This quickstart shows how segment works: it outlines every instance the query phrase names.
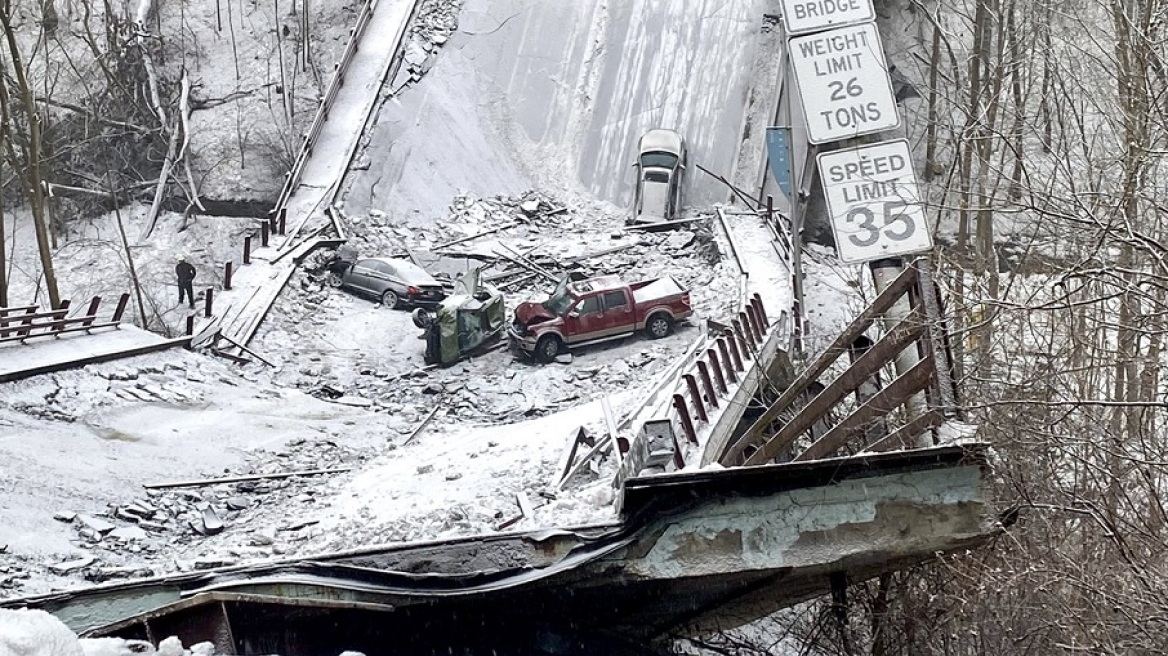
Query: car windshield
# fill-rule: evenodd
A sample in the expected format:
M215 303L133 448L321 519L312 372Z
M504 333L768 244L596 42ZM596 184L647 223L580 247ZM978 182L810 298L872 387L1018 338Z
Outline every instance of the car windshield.
M674 154L665 152L650 152L641 154L640 161L642 167L658 167L671 169L675 167L678 161L678 156Z
M542 304L543 307L555 316L562 316L568 309L575 300L568 290L568 285L569 279L565 276L557 286L554 292L549 299Z

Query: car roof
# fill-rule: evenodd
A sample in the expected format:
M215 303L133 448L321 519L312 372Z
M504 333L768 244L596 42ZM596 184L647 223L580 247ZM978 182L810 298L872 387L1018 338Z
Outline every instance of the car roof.
M365 259L384 263L392 266L401 273L413 277L419 277L424 276L424 280L433 280L433 276L417 265L410 261L396 258L376 257L365 258Z
M683 141L680 135L673 130L657 128L658 129L652 129L644 133L639 142L639 148L640 152L664 151L680 154L683 148Z

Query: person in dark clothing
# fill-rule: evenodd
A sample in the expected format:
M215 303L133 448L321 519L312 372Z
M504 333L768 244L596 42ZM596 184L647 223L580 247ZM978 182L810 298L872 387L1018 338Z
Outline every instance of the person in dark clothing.
M175 269L179 290L179 304L188 299L190 309L195 309L195 298L193 290L193 283L196 273L195 268L187 261L185 257L180 257L179 261Z

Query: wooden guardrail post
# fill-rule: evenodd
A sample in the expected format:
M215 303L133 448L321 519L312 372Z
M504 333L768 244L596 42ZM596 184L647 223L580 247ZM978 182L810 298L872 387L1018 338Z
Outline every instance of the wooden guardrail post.
M739 352L737 339L735 333L728 328L724 333L728 346L734 371L744 371L743 361Z
M728 351L728 346L725 337L718 337L717 342L718 348L721 359L724 365L726 377L730 383L737 383L737 377L734 366L730 359Z
M270 227L270 223L267 221L261 221L261 247L268 247L269 245L270 233L269 235Z
M773 211L773 196L768 194L766 200L766 220L768 224L772 225L774 224Z
M113 315L112 320L114 322L120 322L122 318L130 297L129 292L121 294L120 296Z
M278 215L278 231L281 236L286 235L287 223L287 208L280 208Z
M696 444L698 443L696 430L688 411L684 397L679 394L673 394L673 405L678 414L683 429L689 442Z
M87 326L91 325L96 317L96 314L101 301L101 297L95 295L91 300L84 316L85 317L80 325Z
M213 304L213 288L206 288L204 315L206 318L210 318L212 316Z
M728 390L720 361L717 353L714 348L707 348L707 356L716 381L718 388L721 393L726 393Z
M754 293L751 301L751 305L755 310L761 326L765 328L769 324L763 303L761 297L758 293Z
M761 344L763 336L765 332L758 323L757 318L752 307L747 305L745 311L739 313L738 320L733 323L740 323L743 329L745 337L753 344L757 345Z
M251 236L244 236L243 257L243 264L250 264L251 246Z
M698 360L697 364L699 375L706 393L706 398L712 408L718 408L719 406L717 395L712 382L708 366L705 361Z
M194 332L194 324L195 316L192 314L188 314L186 318L186 328L185 326L187 336L193 336Z
M752 313L741 311L738 316L738 321L742 324L748 335L752 344L760 344L762 340L762 335L758 328L756 323L753 319Z
M225 264L224 287L224 290L231 290L232 288L231 284L232 278L233 261L227 261Z
M737 343L742 355L743 361L753 359L751 345L747 338L742 325L740 321L736 319L732 321L732 337Z
M708 423L709 419L695 376L691 372L683 375L690 397L694 404L696 413L700 421Z

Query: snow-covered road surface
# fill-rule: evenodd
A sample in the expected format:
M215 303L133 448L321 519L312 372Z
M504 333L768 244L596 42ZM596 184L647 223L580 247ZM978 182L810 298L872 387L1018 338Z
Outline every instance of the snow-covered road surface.
M645 130L655 127L676 128L689 142L690 160L730 176L742 142L751 86L761 81L755 67L762 38L763 14L771 3L765 0L721 0L608 2L601 0L573 2L467 0L461 13L459 29L446 44L434 67L416 87L381 106L360 160L363 169L349 173L344 208L356 216L377 208L409 222L423 223L445 212L451 198L462 191L478 196L517 193L532 188L560 195L581 193L624 207L631 203L632 163L636 141ZM728 199L727 189L690 166L686 205L705 206Z

